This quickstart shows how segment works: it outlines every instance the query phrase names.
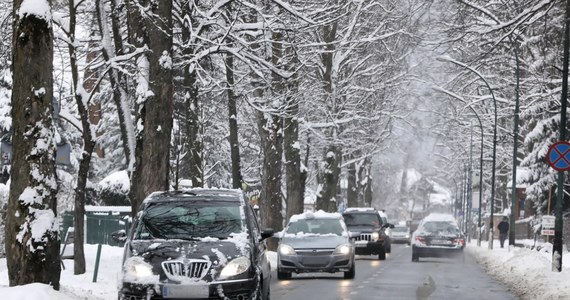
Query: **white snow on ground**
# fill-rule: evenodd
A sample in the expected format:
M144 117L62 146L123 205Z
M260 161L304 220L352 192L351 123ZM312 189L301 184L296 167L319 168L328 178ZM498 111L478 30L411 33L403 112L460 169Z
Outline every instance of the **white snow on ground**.
M490 275L509 286L511 290L523 299L547 299L551 300L570 299L570 253L565 252L563 258L563 272L551 272L551 253L547 253L549 246L543 247L541 251L532 250L525 248L516 248L510 251L506 248L500 248L497 240L493 250L488 250L487 244L483 242L481 247L476 247L476 242L472 241L466 249L487 271ZM73 275L73 260L64 260L66 269L62 270L60 291L53 291L49 286L42 284L32 284L15 287L8 287L8 275L6 267L6 259L0 259L0 293L2 299L25 300L62 300L79 299L100 300L117 299L117 280L122 258L123 248L107 246L103 246L97 282L92 283L97 245L85 245L87 272L82 275ZM273 270L277 264L277 253L269 252L268 257Z
M552 262L551 244L547 244L539 251L528 248L515 248L510 250L506 247L501 249L498 240L493 245L494 249L489 251L487 242L482 242L482 247L477 247L474 240L466 249L486 270L491 276L508 286L511 290L523 300L529 299L546 299L550 300L565 299L570 299L570 252L563 252L563 268L562 272L555 272L551 271L551 260Z

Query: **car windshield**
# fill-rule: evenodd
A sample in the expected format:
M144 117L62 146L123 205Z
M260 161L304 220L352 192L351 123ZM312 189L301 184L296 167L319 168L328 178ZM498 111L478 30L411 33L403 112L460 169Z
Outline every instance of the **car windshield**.
M166 203L157 203L151 204L145 209L135 232L135 239L183 239L187 240L198 239L206 237L212 237L222 239L228 238L233 233L239 233L245 230L244 226L242 208L237 204L223 203L199 205L195 203L181 202L168 202Z
M303 233L308 234L326 234L343 235L344 229L339 219L301 219L294 222L290 223L287 229L286 234L299 234Z
M457 227L453 224L448 222L436 221L431 221L423 224L422 227L424 231L437 234L440 233L457 234L459 231Z
M372 225L376 226L380 225L380 220L378 215L374 213L356 213L354 214L345 214L343 215L345 222L348 226L363 225L368 226Z

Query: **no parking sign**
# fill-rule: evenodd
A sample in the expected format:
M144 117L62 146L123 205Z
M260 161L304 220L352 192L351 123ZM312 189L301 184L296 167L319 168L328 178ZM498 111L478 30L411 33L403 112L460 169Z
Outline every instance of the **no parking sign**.
M550 166L556 170L562 172L570 170L570 143L563 141L559 141L550 146L546 156L547 161Z

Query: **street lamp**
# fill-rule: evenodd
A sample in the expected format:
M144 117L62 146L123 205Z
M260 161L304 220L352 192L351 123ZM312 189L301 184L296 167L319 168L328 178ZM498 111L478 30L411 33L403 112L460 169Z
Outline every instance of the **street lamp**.
M480 161L480 165L479 188L479 197L478 201L479 205L478 214L478 230L477 234L478 238L477 242L477 246L481 247L481 227L482 229L481 222L482 203L483 185L483 161L484 139L484 130L481 119L475 109L471 105L467 105L475 115L478 121L481 132ZM463 102L463 103L467 103L467 101L458 95L440 88L433 88L459 100Z
M482 74L473 68L448 56L441 56L437 58L438 61L449 62L466 69L470 71L476 75L484 82L490 93L493 100L494 106L494 117L493 140L492 169L491 186L491 206L489 226L489 243L488 248L493 250L493 244L494 222L493 220L494 216L494 204L495 182L496 149L497 139L497 105L495 97L492 89L486 79L482 75Z

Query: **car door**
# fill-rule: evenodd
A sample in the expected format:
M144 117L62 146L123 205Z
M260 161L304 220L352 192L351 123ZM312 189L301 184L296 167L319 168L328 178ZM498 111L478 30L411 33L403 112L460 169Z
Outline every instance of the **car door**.
M248 223L250 228L252 244L252 259L254 260L254 264L260 267L262 272L263 278L263 285L264 289L268 288L270 282L271 272L270 265L268 260L266 250L267 252L266 244L265 240L262 240L261 231L259 225L257 221L256 215L253 209L250 205L247 205L247 209L249 217L246 219L249 219Z

